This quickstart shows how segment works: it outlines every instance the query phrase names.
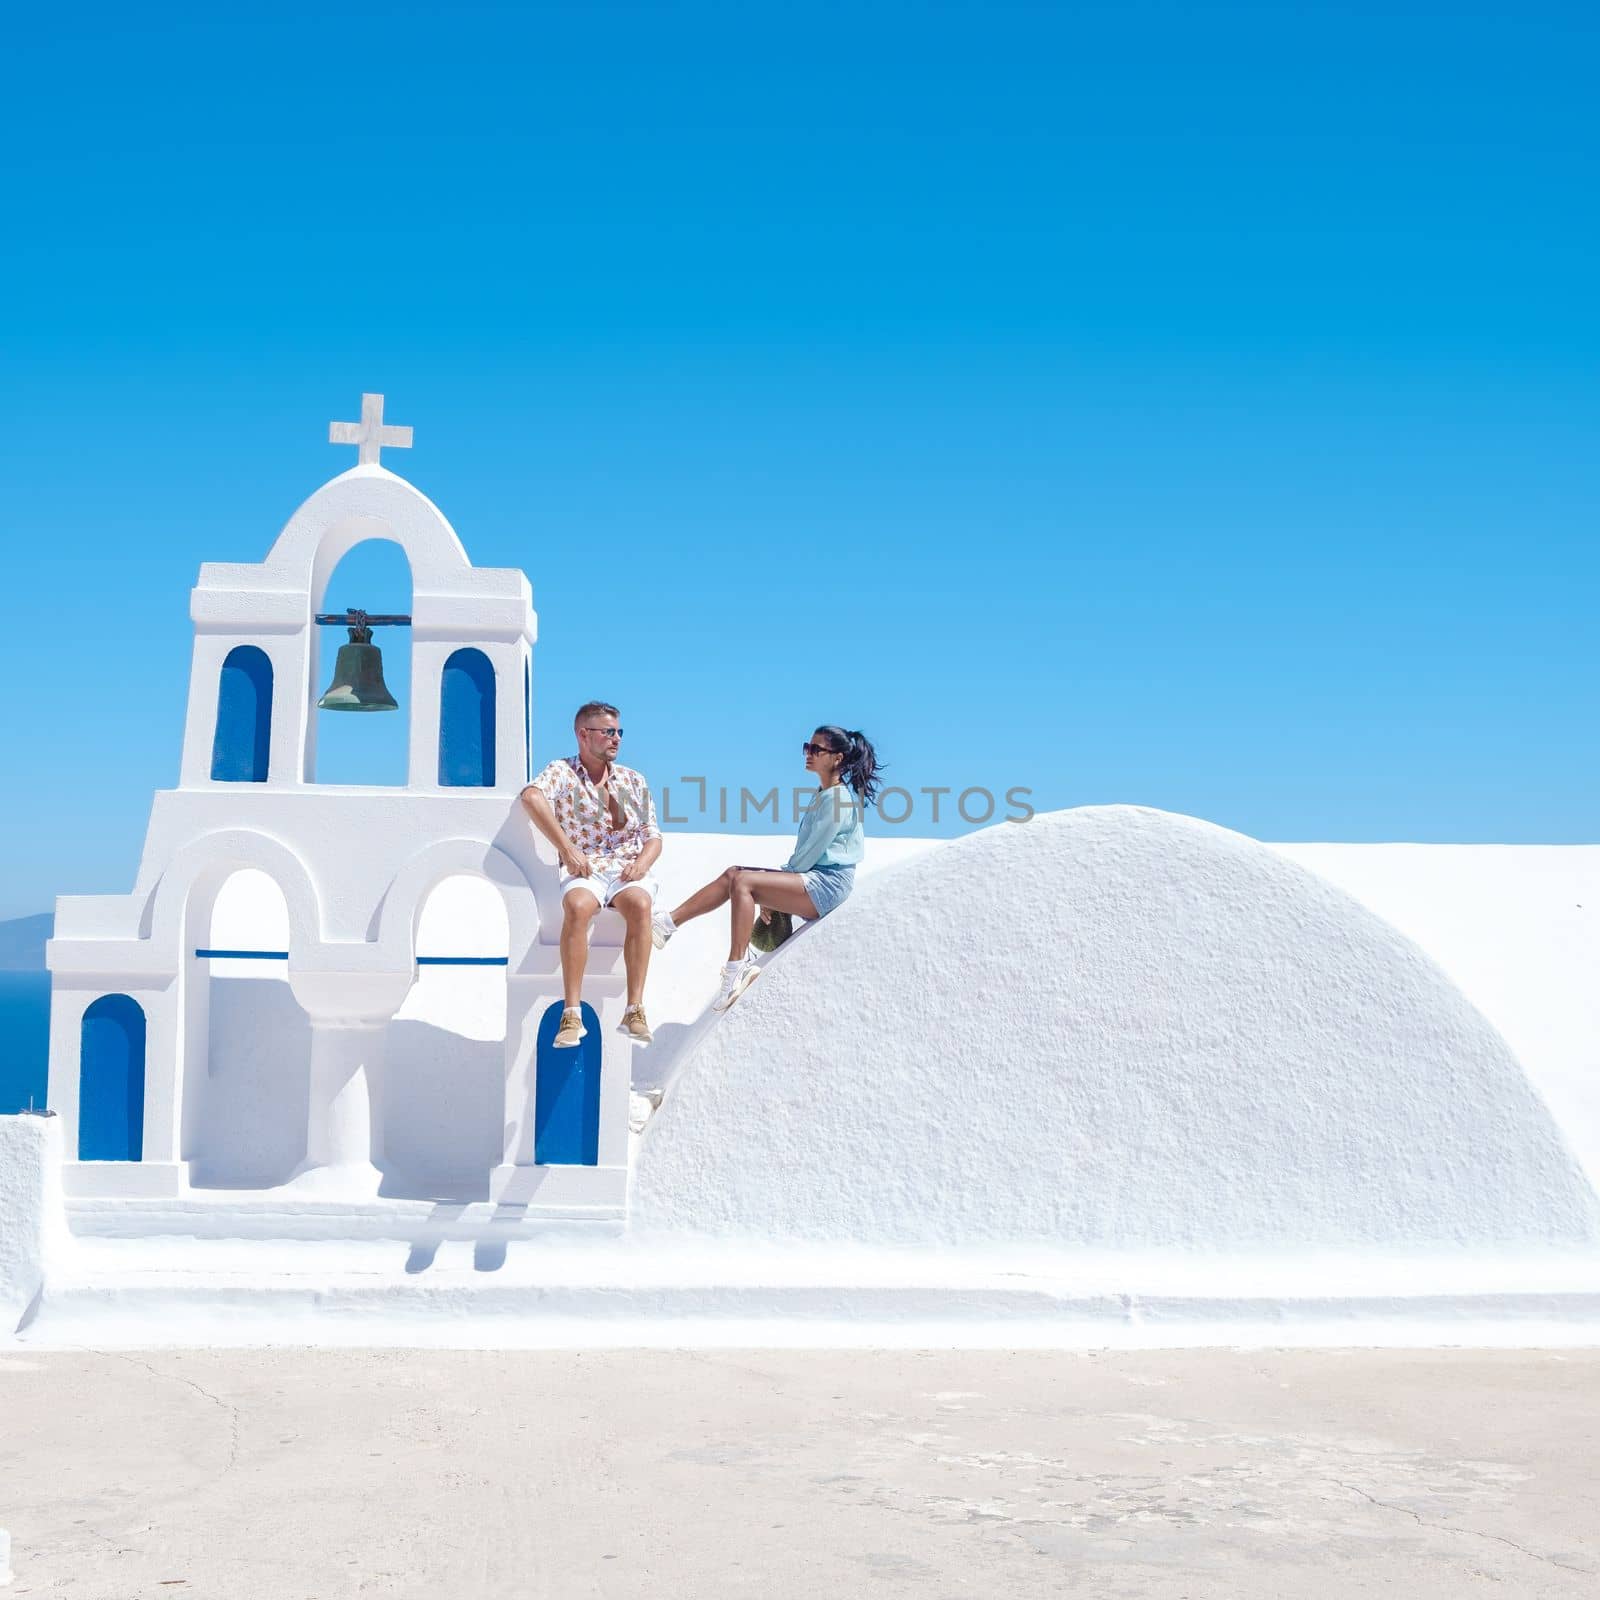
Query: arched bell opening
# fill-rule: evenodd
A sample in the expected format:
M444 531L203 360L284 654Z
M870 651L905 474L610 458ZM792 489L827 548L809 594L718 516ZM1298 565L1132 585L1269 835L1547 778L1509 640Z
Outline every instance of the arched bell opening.
M286 1181L304 1155L309 1098L310 1023L287 982L291 921L283 889L267 871L239 867L215 886L197 887L187 920L191 943L186 970L183 1091L183 1153L190 1162L192 1182L201 1187L266 1188Z
M471 647L455 650L445 662L441 682L438 782L443 787L494 787L496 766L495 730L496 714L496 683L493 665L482 651Z
M225 658L219 677L217 708L210 775L213 781L266 783L269 775L273 678L272 663L265 652L257 646L243 645L233 648Z
M442 878L422 901L415 926L416 981L388 1027L381 1106L381 1147L396 1190L442 1198L472 1199L487 1193L489 1169L500 1160L504 1138L504 1075L510 923L502 890L481 875L461 873Z
M308 721L306 768L308 781L349 786L400 787L409 782L412 664L411 629L403 625L373 627L367 649L378 651L381 661L366 657L367 670L377 667L385 695L373 695L370 675L354 694L333 692L351 687L335 681L342 651L354 642L346 624L314 626L308 688L312 698ZM375 537L353 545L335 565L320 593L312 593L313 616L359 610L372 615L409 616L412 608L413 573L403 548L393 540Z
M141 1161L143 1150L146 1020L142 1007L126 993L98 997L83 1013L80 1037L79 1129L79 1161Z

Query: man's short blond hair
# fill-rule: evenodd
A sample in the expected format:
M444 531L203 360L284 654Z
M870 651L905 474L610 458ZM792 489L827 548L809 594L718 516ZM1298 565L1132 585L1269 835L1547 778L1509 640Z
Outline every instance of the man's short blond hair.
M575 729L579 728L589 718L599 714L607 714L614 718L620 716L620 710L609 702L591 701L583 704L575 713L574 722Z

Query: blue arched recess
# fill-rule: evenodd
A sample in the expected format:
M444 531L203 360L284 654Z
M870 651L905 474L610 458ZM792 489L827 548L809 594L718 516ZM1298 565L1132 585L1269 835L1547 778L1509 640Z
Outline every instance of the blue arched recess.
M495 784L495 680L493 667L484 653L472 647L455 651L445 662L441 686L439 780L440 786L491 787Z
M269 657L258 647L246 645L233 648L225 659L220 676L211 773L212 781L265 782L268 776L273 675Z
M595 1012L585 1003L581 1008L586 1035L575 1047L556 1049L553 1044L564 1007L559 1001L546 1009L537 1034L535 1113L535 1163L540 1165L569 1164L597 1165L598 1160L601 1054L600 1028Z
M141 1160L144 1106L146 1023L141 1006L127 995L117 994L99 998L85 1010L81 1030L79 1106L79 1160Z

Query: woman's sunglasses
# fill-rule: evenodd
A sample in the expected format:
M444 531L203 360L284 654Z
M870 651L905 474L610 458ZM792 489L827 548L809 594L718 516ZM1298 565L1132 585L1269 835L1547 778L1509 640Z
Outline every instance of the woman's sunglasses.
M824 753L835 754L840 753L828 746L805 742L802 746L803 753L808 757Z

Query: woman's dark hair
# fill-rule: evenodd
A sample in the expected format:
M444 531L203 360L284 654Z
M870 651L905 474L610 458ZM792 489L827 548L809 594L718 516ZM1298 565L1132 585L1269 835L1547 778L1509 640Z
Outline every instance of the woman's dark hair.
M844 755L840 770L841 778L864 804L872 804L878 794L879 786L877 777L881 764L871 743L862 732L846 730L836 725L822 725L816 732L827 736L831 747Z

